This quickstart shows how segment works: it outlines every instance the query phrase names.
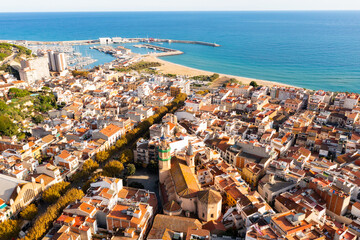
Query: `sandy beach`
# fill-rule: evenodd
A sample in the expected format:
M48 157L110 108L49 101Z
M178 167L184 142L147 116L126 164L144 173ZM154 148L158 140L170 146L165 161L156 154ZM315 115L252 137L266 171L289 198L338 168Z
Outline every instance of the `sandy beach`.
M169 62L155 56L149 55L145 55L147 56L143 56L143 61L158 62L162 64L159 68L159 73L170 74L174 74L186 76L192 77L190 76L205 75L211 75L215 72L206 71L193 68ZM252 81L256 81L258 85L268 86L270 87L275 85L280 86L294 87L294 86L286 84L269 81L250 78L243 77L224 74L218 74L221 76L215 81L214 81L210 87L215 88L222 86L222 84L231 78L234 78L244 84L248 84Z

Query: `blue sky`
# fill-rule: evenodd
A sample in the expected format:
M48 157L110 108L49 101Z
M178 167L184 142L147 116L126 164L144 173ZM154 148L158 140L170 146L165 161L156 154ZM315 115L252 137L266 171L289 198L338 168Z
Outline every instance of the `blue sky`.
M2 0L0 12L22 12L45 11L214 11L231 10L235 11L248 10L360 10L360 0L60 0L56 1L50 0L17 0L15 5L13 1L7 0Z

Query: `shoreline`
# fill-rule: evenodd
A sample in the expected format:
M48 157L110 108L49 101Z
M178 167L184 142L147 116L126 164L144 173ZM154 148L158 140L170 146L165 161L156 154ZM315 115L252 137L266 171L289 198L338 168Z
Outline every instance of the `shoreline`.
M180 64L174 63L161 59L162 58L150 55L142 55L142 60L147 61L154 62L156 61L162 64L160 67L158 67L160 73L167 74L173 74L187 76L191 77L201 75L211 75L217 72L208 71L194 68L185 66ZM252 81L255 81L258 85L269 86L267 87L278 86L298 88L302 88L293 85L287 84L271 81L245 77L232 75L228 74L216 73L219 74L219 78L212 83L208 88L217 88L221 86L227 80L233 78L239 81L243 84L248 84Z
M167 53L159 53L155 55L140 55L139 57L146 61L156 61L162 64L159 68L161 70L158 72L165 74L173 74L187 76L191 77L201 75L212 75L217 72L208 71L194 68L164 60L160 57L169 55ZM220 87L231 78L233 78L237 80L243 84L248 84L252 81L256 81L256 84L270 87L275 86L291 87L296 88L302 88L293 85L272 81L245 77L220 73L216 73L219 74L219 78L206 87L211 88L216 88ZM46 41L12 40L0 40L0 43L5 42L18 42L25 41L29 44L40 44L46 45L50 44L69 45L79 45L98 44L100 43L99 39L94 39L92 40L81 40L59 41ZM221 46L219 45L205 42L191 41L178 40L162 39L156 39L161 41L165 41L180 42L185 42L189 44L211 45L216 45L216 47ZM143 39L141 38L127 38L126 39L136 40L138 41ZM174 54L179 54L183 52L179 51Z

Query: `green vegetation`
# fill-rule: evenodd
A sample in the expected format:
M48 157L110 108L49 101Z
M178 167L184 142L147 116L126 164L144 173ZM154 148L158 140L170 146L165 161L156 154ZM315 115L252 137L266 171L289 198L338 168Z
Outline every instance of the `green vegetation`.
M55 184L43 192L43 197L42 195L43 200L49 203L53 203L59 199L61 195L63 195L70 186L70 183L68 182L62 182Z
M21 89L15 88L11 88L10 90L9 88L8 96L11 98L20 98L28 96L31 94L29 91Z
M157 62L151 62L141 61L136 63L135 63L127 67L117 68L116 69L117 71L124 72L129 72L133 70L136 71L140 71L146 69L148 69L152 67L157 67L161 66L161 64Z
M91 159L90 159L86 161L85 161L82 167L82 170L88 172L92 172L96 170L99 166L99 164Z
M56 108L56 99L54 95L55 94L49 93L45 95L39 95L35 98L33 102L35 110L42 113L45 113L52 109Z
M38 124L44 121L44 117L41 115L36 115L32 117L32 121L37 124Z
M0 66L0 71L10 72L11 70L10 69L10 65L9 64L5 64Z
M10 44L2 43L0 43L0 61L3 61L4 59L12 54L12 48Z
M217 79L219 78L219 74L215 73L214 74L209 76L210 75L200 75L192 77L192 79L200 81L208 81L212 82Z
M258 87L258 85L255 81L251 81L249 85L255 87L253 88Z
M31 50L26 48L25 47L13 44L5 43L0 43L0 61L2 61L7 57L11 55L13 51L13 48L17 48L19 55L24 55L31 56Z
M96 156L96 161L99 163L101 163L105 161L109 158L110 155L108 151L101 151L97 153Z
M59 198L57 202L52 205L48 208L47 208L46 212L36 219L35 222L32 227L28 232L25 238L25 240L37 240L42 238L42 237L48 230L51 226L54 220L56 220L64 208L70 203L80 199L84 196L84 193L80 190L73 188L69 190L64 194L64 195Z
M28 220L33 220L36 216L38 212L38 209L35 204L31 204L29 205L24 209L20 212L21 219L22 218Z
M242 82L234 78L230 78L228 82L231 83L242 84Z
M20 231L20 224L18 220L7 220L1 223L0 224L0 240L7 240L12 239L17 237Z
M127 175L134 175L136 171L136 168L134 164L128 164L126 167Z
M18 126L8 117L4 115L0 115L0 135L10 136L10 137L15 135L18 134Z
M52 92L39 92L36 94L31 95L29 91L16 88L11 88L9 91L8 96L12 101L5 102L4 100L0 100L0 117L1 121L0 126L0 134L8 136L18 135L18 137L23 134L23 130L25 130L22 124L18 124L27 119L31 119L35 124L42 122L44 119L42 114L46 114L51 109L57 108L56 102L56 98Z
M176 74L172 74L168 73L169 74L164 74L164 77L175 78L178 76Z
M121 172L124 170L124 166L123 165L120 161L114 160L113 160L109 162L103 167L103 171L104 175L111 177L115 177L120 176Z
M87 71L73 70L72 73L73 76L76 77L82 77L87 78L89 74L89 72Z
M119 160L122 163L128 163L133 161L134 157L133 151L131 149L127 149L125 150L120 153Z
M201 91L197 91L196 94L203 95L207 94L208 92L209 94L209 90L203 90L205 91L199 90Z

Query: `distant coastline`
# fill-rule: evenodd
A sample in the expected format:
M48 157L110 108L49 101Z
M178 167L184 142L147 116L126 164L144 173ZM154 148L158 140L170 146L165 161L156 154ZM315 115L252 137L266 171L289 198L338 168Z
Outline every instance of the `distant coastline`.
M159 68L159 71L164 74L174 74L182 76L186 76L191 77L201 75L211 75L217 72L207 71L190 67L180 64L173 63L165 60L160 57L165 56L169 56L165 54L156 54L152 55L141 55L144 61L159 62L162 64ZM227 79L235 79L243 84L248 84L252 81L256 81L258 85L268 86L270 87L275 85L280 86L301 88L289 84L281 83L275 81L271 81L245 77L227 74L218 73L220 77L218 80L213 83L209 88L216 88L220 86L222 79L225 83ZM0 40L0 42L12 42L17 43L26 42L28 44L53 45L81 45L100 44L100 39L93 39L91 40L80 40L58 41L42 41L20 40ZM177 43L198 44L208 46L217 47L221 46L218 44L205 42L186 40L162 39L152 39L153 43L172 42ZM146 41L146 38L124 38L124 41L133 43ZM179 51L174 54L179 54L183 53Z
M138 54L144 61L158 62L162 64L159 68L159 72L165 74L175 74L180 76L184 76L191 77L201 75L211 75L215 73L219 74L219 79L212 83L208 88L217 88L230 79L235 79L243 84L248 84L252 81L255 81L259 85L271 87L274 86L280 86L287 87L302 88L293 85L272 81L253 78L244 77L236 75L226 74L194 68L164 60L162 57L172 55L172 54L166 55L168 54ZM100 44L100 39L90 39L88 40L79 40L57 41L43 41L21 40L0 40L0 43L4 42L19 43L24 43L38 45L85 45ZM196 44L215 47L220 47L219 44L197 41L185 40L163 39L153 39L153 43L172 42L177 43ZM134 43L139 42L143 42L147 39L143 38L124 38L126 42L130 42ZM182 54L182 52L178 51L173 55Z
M360 93L360 63L358 59L360 52L359 38L360 16L357 11L299 11L261 12L156 12L119 12L27 13L0 14L0 26L3 30L0 34L0 39L24 39L44 41L59 41L95 39L104 36L118 36L132 38L146 37L150 36L161 39L184 39L222 44L220 48L207 47L199 45L178 43L170 44L166 43L160 44L168 48L177 49L185 54L162 58L164 60L198 69L257 79L263 79L310 89L321 89L327 91L346 91ZM84 47L80 47L83 55L87 55ZM137 52L144 54L148 50L142 49ZM98 64L104 64L100 56Z
M183 65L170 62L165 60L160 57L157 57L149 55L145 55L143 58L144 61L157 62L163 64L159 67L159 72L166 74L176 74L182 76L189 76L189 77L201 75L211 75L218 72L207 71L189 67ZM225 78L229 79L233 78L237 80L243 84L248 84L252 81L255 81L258 85L269 86L267 87L278 86L291 87L298 88L302 88L299 87L274 81L270 81L258 79L232 75L227 74L217 73L220 75L219 79ZM221 84L215 82L208 88L218 88Z

